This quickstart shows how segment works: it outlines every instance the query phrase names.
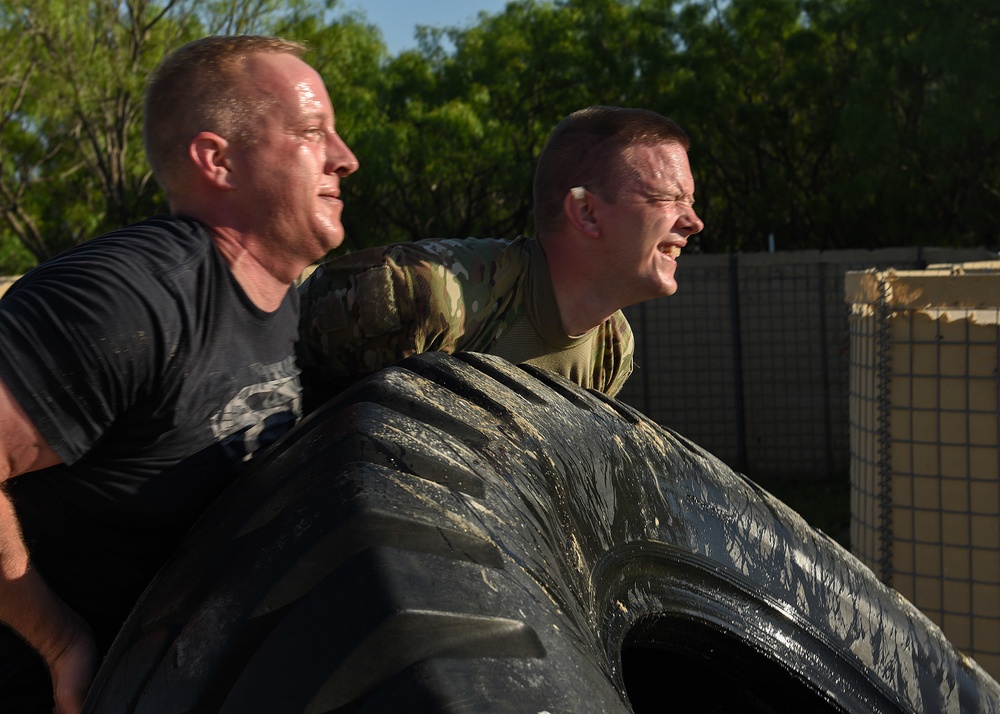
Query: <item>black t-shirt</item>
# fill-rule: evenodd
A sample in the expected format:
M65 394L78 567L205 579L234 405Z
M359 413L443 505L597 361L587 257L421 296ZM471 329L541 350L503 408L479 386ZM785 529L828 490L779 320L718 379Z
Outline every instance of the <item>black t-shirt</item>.
M256 451L274 442L301 416L301 391L294 356L299 302L293 289L276 312L264 313L249 301L204 229L192 220L161 216L90 241L55 258L26 275L0 301L0 377L64 464L9 480L8 487L36 568L56 591L94 626L102 651L110 642L136 599L192 522Z

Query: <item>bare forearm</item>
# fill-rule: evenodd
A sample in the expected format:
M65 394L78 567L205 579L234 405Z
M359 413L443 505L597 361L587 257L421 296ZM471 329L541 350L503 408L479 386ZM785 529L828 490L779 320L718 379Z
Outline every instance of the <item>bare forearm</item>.
M0 380L0 467L0 618L20 631L17 621L25 605L36 601L31 598L48 593L49 598L55 598L40 577L31 570L28 553L22 537L16 513L3 485L10 479L59 463L59 459L5 385ZM39 603L48 601L44 598Z
M0 619L17 632L44 656L53 649L52 625L58 623L62 618L61 609L66 608L31 566L27 550L22 538L14 509L5 491L0 488Z
M0 487L0 619L14 630L39 652L50 671L55 702L54 714L79 714L97 666L98 655L89 626L50 589L38 572L33 569L20 530L14 509L5 491Z
M16 401L4 383L0 380L0 620L16 632L42 656L50 672L55 703L54 714L78 714L97 667L98 655L89 626L52 591L38 572L32 568L28 552L21 533L17 514L3 486L10 477L31 478L30 472L58 464L60 460Z
M31 478L26 472L57 462L57 458L0 381L0 413L4 427L4 434L0 435L0 619L19 634L49 662L58 655L60 631L75 615L51 590L40 575L31 566L28 551L22 537L17 515L4 486L7 480L14 477Z

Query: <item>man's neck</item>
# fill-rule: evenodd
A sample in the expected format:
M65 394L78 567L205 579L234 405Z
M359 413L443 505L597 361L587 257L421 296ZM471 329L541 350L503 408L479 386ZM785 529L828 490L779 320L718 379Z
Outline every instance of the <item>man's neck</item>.
M557 241L544 241L540 243L545 253L552 284L562 323L568 335L577 336L585 334L607 320L618 309L607 304L603 297L600 282L591 278L585 260L574 251L561 249L562 244Z
M287 279L283 276L279 277L275 272L261 262L241 240L228 231L218 229L211 232L216 247L227 263L234 277L254 305L265 312L273 312L279 308L295 278Z

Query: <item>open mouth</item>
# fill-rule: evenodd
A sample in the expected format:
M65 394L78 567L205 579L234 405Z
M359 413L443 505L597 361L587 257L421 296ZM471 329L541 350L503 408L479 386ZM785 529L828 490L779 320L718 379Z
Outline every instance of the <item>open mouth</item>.
M676 245L668 245L662 248L661 247L661 252L670 258L674 259L678 258L681 253L681 247Z

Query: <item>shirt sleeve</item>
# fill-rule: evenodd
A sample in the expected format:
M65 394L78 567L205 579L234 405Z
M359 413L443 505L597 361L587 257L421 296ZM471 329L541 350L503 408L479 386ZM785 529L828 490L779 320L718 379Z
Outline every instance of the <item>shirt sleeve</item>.
M7 292L0 303L0 376L51 448L68 465L78 460L98 441L113 422L150 389L155 353L165 345L164 316L151 307L170 304L163 296L147 293L142 297L125 275L117 275L115 281L106 278L115 271L102 270L89 263L50 270L42 267L29 274Z
M454 352L463 348L467 324L465 287L462 275L431 251L410 243L350 253L321 265L300 287L301 319L298 355L305 383L310 387L322 387L372 373L414 354L430 351Z
M606 346L602 361L595 368L595 383L602 385L601 389L610 397L614 397L620 392L633 370L634 336L627 320L621 311L617 311L607 322L607 336L605 342Z
M405 242L351 253L321 265L300 287L302 310L298 354L304 387L325 389L377 371L411 355L434 351L451 353L471 349L482 349L496 314L502 314L513 297L507 285L521 265L505 251L507 242L484 239Z

